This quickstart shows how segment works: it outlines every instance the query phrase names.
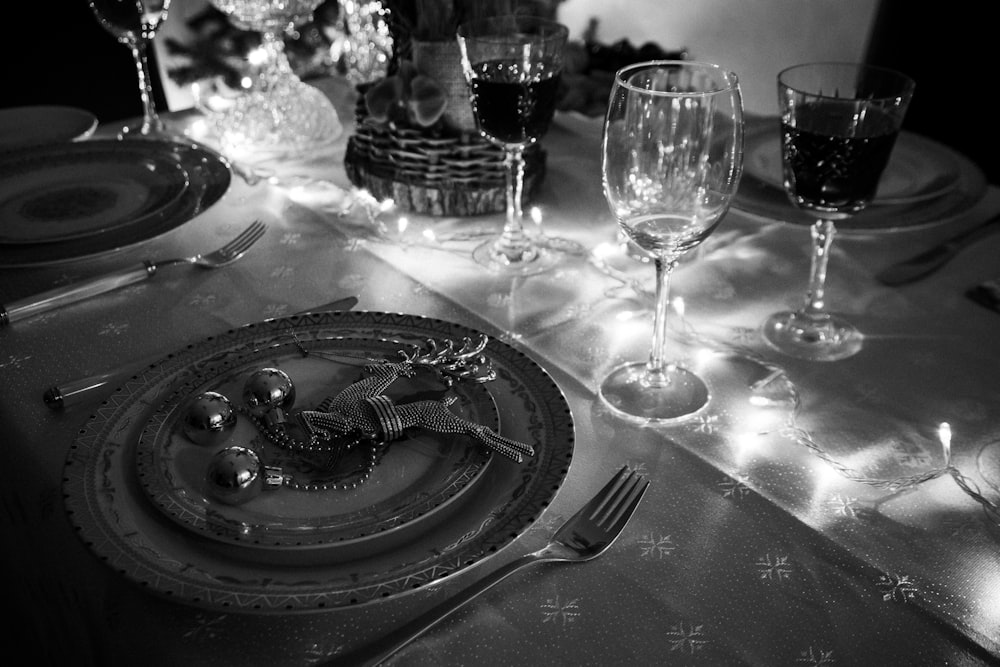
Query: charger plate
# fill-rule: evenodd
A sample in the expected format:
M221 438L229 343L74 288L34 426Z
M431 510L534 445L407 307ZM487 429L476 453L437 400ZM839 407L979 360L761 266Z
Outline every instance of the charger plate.
M416 527L406 540L381 542L378 536L361 535L357 554L342 545L317 542L306 547L284 543L284 536L270 544L248 545L225 536L210 535L187 520L168 516L142 478L159 464L148 455L164 442L161 430L173 434L163 417L201 387L229 387L249 369L275 362L291 364L288 345L296 339L307 349L359 345L379 351L423 344L428 338L457 341L481 335L473 329L447 321L402 314L350 311L317 313L265 321L232 330L189 347L150 366L120 387L93 415L75 438L66 462L63 488L67 511L81 538L100 559L135 583L171 599L210 609L268 613L302 612L366 604L408 593L483 562L525 532L552 501L570 468L574 445L574 427L566 399L548 374L524 354L498 340L491 340L484 351L498 377L480 387L489 397L466 394L468 414L497 419L500 434L532 445L536 453L519 464L494 454L475 480L460 483L461 493L452 501L436 506L430 519L413 519ZM411 481L401 483L399 497L411 497L409 507L420 503L410 491L420 478L420 472ZM323 372L344 368L318 355L307 356ZM434 446L450 453L459 443L449 435ZM429 486L438 491L446 482L430 481ZM387 450L383 463L396 453L395 446Z
M219 200L229 188L233 174L228 162L218 153L202 145L181 140L136 139L132 140L92 140L0 153L0 263L0 268L54 264L108 253L147 241L184 224Z
M900 133L872 204L857 214L835 224L839 232L873 232L923 228L947 223L960 217L976 205L986 193L988 184L985 175L971 160L944 145L914 133L904 131ZM780 138L780 121L776 118L758 118L747 121L744 145L744 173L733 207L744 212L774 220L810 225L816 219L793 207L783 189Z

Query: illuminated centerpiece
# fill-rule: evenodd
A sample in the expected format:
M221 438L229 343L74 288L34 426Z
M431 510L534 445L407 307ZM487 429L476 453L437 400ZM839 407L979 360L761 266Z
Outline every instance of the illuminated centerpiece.
M224 151L231 154L247 151L274 153L296 153L332 142L342 133L342 126L333 105L322 92L300 80L291 67L285 53L284 34L309 21L321 0L211 0L212 4L227 15L238 28L260 32L261 44L247 56L255 74L245 93L234 100L233 104L213 118L214 130Z
M356 131L349 141L344 163L350 180L380 200L392 199L399 210L436 215L478 215L505 211L506 201L504 151L480 136L473 116L456 36L457 26L466 19L510 11L510 3L467 2L444 0L417 0L408 14L405 3L391 3L395 41L390 66L385 77L358 86L360 96L355 110ZM536 143L525 150L525 185L522 198L527 202L545 173L545 151Z

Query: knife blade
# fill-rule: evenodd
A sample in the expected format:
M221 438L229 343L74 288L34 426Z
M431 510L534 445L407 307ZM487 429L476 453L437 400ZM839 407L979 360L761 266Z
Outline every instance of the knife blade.
M875 276L878 281L888 286L898 286L914 282L931 274L944 266L965 247L994 233L1000 231L1000 214L980 224L962 232L939 244L911 258L885 268Z
M135 374L136 370L154 363L163 358L163 353L159 352L154 356L145 361L132 364L125 368L120 368L104 373L94 375L49 387L43 394L43 401L50 409L59 410L85 400L95 392L112 384L116 385ZM352 310L359 300L355 295L333 301L323 305L297 312L293 315L304 315L317 312L344 310Z

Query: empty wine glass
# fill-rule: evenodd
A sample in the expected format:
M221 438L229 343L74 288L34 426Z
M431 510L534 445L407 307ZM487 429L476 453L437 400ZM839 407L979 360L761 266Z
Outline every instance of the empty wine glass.
M246 152L293 154L327 144L337 138L343 130L338 115L330 100L318 89L301 81L292 69L285 51L284 34L311 20L315 9L323 0L210 0L213 5L228 16L238 28L259 32L261 36L261 46L250 55L250 61L257 71L249 90L235 100L232 105L214 118L212 124L223 150L231 155Z
M648 361L627 363L613 370L600 385L600 397L617 415L643 422L663 423L679 420L696 413L708 403L710 393L704 381L692 372L666 359L667 319L670 275L680 257L709 237L727 211L738 186L742 171L744 125L741 94L737 76L714 64L685 61L650 61L627 66L616 73L606 116L602 142L602 177L605 196L620 226L634 243L652 255L657 277L652 346Z
M482 264L502 273L526 275L546 270L558 260L559 251L551 244L541 244L532 239L524 229L522 219L524 168L523 151L546 133L553 117L563 64L563 51L569 32L564 25L542 18L517 15L475 20L461 25L457 34L463 69L469 87L471 104L481 135L490 142L503 148L507 170L506 219L501 236L476 248L472 256Z
M780 116L784 189L794 205L816 219L811 227L812 255L809 282L804 305L799 310L779 312L769 317L763 327L763 338L776 349L793 357L818 361L840 360L860 351L864 335L844 319L826 311L825 286L827 267L837 220L843 220L866 208L874 198L882 172L887 164L915 87L914 81L900 72L857 63L813 63L789 67L777 75Z
M89 5L99 23L119 41L130 49L136 66L143 113L142 119L138 123L125 126L118 137L155 135L164 133L164 124L157 114L153 97L152 84L148 62L147 53L160 26L167 18L170 0L88 0Z

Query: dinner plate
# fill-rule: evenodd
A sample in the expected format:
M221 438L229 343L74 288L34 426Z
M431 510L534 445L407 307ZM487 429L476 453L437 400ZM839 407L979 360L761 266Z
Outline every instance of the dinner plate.
M98 119L93 113L80 108L56 105L36 105L0 109L0 150L5 150L51 143L77 141L90 137L95 131L98 125Z
M978 204L987 191L987 179L980 169L968 158L933 140L904 130L900 134L872 205L846 220L837 222L837 230L849 232L871 232L921 228L951 222ZM760 118L747 121L744 145L744 173L733 207L744 212L771 219L810 225L816 219L793 207L783 189L782 176L779 120L775 118Z
M43 161L49 157L53 163L72 164L67 169L84 185L77 194L81 200L96 199L88 207L89 232L70 238L48 238L32 243L24 242L27 235L36 231L24 228L25 221L19 218L14 224L22 228L20 232L11 232L6 221L0 217L1 235L18 237L18 242L0 242L0 267L19 267L56 264L110 253L153 239L185 223L214 204L228 191L232 177L231 165L220 154L201 144L180 140L136 139L132 140L95 140L0 154L0 172L12 179L20 164L43 172L53 179L66 172L46 168ZM141 192L157 182L162 189L159 196L152 196L147 206L122 207L110 201L123 194ZM65 184L54 180L50 184L54 210L61 205L72 207L76 203L73 190L62 192ZM101 180L85 173L93 167L125 179L110 189L103 189ZM103 206L108 213L117 212L117 223L105 229L98 221L97 211ZM150 175L146 166L176 165L157 175ZM178 180L166 177L169 172L175 178L182 173L187 176L178 193L174 193ZM45 189L41 188L34 200L45 202ZM63 214L61 224L67 225L68 215ZM133 167L115 166L118 162Z
M142 434L169 430L171 407L204 387L235 387L245 370L272 363L291 364L290 345L316 351L289 368L321 375L344 367L319 353L324 349L365 341L363 349L379 352L422 345L429 339L458 342L480 336L474 329L442 320L403 314L346 311L314 313L271 320L236 328L193 345L150 366L122 385L91 417L75 438L66 461L63 490L67 511L82 540L101 559L130 580L157 594L208 609L262 613L286 613L362 605L402 595L477 565L523 534L550 504L568 472L574 448L574 424L564 396L548 374L523 353L499 341L490 339L483 353L495 371L496 379L483 384L459 401L471 415L497 419L501 435L530 444L536 452L521 463L493 454L477 479L463 483L460 495L439 516L417 521L413 534L398 543L374 540L362 556L344 559L340 546L315 544L305 548L279 541L265 548L207 535L184 520L168 517L144 487L141 471L155 471L155 462L139 463L141 443L164 443L163 436ZM410 508L416 501L406 489L420 484L419 474L399 487ZM389 457L402 452L407 442L393 444L375 470L388 465ZM447 437L436 445L449 452L460 443ZM489 402L475 398L479 390L489 393ZM439 489L445 482L429 481L429 488ZM314 399L306 378L307 401Z
M45 243L67 241L118 230L125 225L145 225L154 217L168 215L188 187L188 176L182 165L169 152L152 152L139 142L94 141L85 143L39 147L0 154L0 243Z
M283 487L259 495L242 504L225 504L214 498L206 474L213 456L220 447L195 446L182 431L190 397L212 390L240 404L244 383L262 364L285 371L294 382L296 405L308 410L361 377L362 359L398 359L400 344L395 341L337 337L309 342L310 356L301 355L302 334L292 338L280 333L269 346L266 360L255 354L220 374L193 375L153 412L139 439L137 451L138 480L150 499L168 517L184 528L224 542L273 552L271 556L296 564L313 557L347 559L370 554L410 538L414 532L446 518L450 511L481 476L491 459L488 449L470 445L467 436L412 430L406 438L389 444L370 478L356 488L307 493ZM495 405L486 387L475 383L457 383L445 393L439 380L427 372L396 380L386 392L398 404L413 396L443 398L446 393L458 399L449 409L456 415L495 430L500 427ZM237 444L264 450L270 464L313 484L332 481L325 468L318 472L311 458L291 455L265 441L249 418L241 417L223 446ZM355 447L340 465L349 469L366 459L367 447Z

